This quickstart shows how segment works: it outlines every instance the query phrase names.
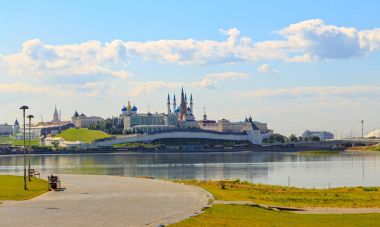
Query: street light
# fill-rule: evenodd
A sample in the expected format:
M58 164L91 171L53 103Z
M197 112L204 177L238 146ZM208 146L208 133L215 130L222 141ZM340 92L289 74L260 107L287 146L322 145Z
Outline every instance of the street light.
M27 190L26 179L26 156L25 149L26 145L25 138L25 111L30 108L29 107L24 105L25 106L21 106L20 109L23 110L23 141L24 139L23 144L24 145L23 148L24 164L24 190Z
M364 130L363 123L364 125L364 120L361 120L361 126L362 126L361 130L362 136L362 141L364 138L364 132L363 128Z
M35 116L31 115L28 115L27 117L29 120L29 146L28 161L28 180L31 181L30 175L31 159L30 161L31 147L31 119Z

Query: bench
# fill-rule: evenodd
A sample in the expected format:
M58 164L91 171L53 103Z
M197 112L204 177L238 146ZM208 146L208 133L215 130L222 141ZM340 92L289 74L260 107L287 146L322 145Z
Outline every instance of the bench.
M50 175L52 176L48 176L49 188L49 190L53 189L54 190L62 190L61 186L61 182L58 176Z
M29 172L29 176L32 177L36 178L37 174L38 175L40 179L40 172L35 170L36 169L30 169Z

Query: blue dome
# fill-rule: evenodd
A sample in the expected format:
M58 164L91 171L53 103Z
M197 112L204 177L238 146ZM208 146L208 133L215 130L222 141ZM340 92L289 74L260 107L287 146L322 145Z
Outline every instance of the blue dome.
M137 111L137 107L135 106L133 106L131 110L133 111Z
M175 111L175 112L179 113L180 111L178 107L177 107Z
M127 111L127 110L126 106L123 106L121 110L121 111L125 112L123 111Z

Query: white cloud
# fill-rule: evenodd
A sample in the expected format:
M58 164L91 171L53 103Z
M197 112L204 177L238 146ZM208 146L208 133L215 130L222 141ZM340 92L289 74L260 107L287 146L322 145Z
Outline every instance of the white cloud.
M207 74L199 81L192 82L191 85L195 87L202 88L215 88L216 85L222 81L226 81L227 80L231 81L239 79L243 79L248 77L248 75L244 73L236 72L224 72L220 73L213 73Z
M278 70L273 69L270 65L266 64L263 64L258 67L258 72L263 73L276 73L280 71Z
M70 76L104 75L122 78L128 77L128 73L126 70L126 59L124 46L117 40L103 45L97 41L90 41L76 45L49 45L42 43L39 39L26 41L22 44L22 52L4 56L0 56L0 66L8 70L9 74L20 75L51 76L51 77Z
M255 42L249 37L242 36L237 28L219 31L227 38L223 41L186 39L180 40L172 40L168 39L139 42L116 40L105 43L98 41L90 41L77 44L63 45L51 45L43 43L40 39L29 40L23 43L21 52L6 55L0 55L0 66L6 69L12 74L46 76L62 76L101 75L125 78L129 76L128 66L137 56L145 60L161 63L192 64L210 64L243 61L281 60L291 62L305 62L314 61L319 59L348 58L360 56L380 49L380 29L359 30L351 27L342 27L326 24L322 19L312 19L289 25L275 33L280 36L276 39Z
M224 81L233 81L239 79L243 79L248 77L248 75L244 73L236 72L222 72L218 73L213 73L207 74L201 79L197 81L191 82L178 82L156 81L129 81L128 84L129 88L127 92L123 92L123 95L132 96L136 97L146 93L153 93L159 90L165 89L168 90L173 90L181 88L183 86L185 87L199 89L214 88L220 83Z
M302 98L315 97L326 97L328 98L332 96L358 97L362 97L364 96L371 97L380 95L380 86L360 85L354 86L326 86L304 87L287 88L271 89L263 89L248 91L238 92L237 95L241 97L252 98L259 98L282 97L280 98L289 97L298 97Z

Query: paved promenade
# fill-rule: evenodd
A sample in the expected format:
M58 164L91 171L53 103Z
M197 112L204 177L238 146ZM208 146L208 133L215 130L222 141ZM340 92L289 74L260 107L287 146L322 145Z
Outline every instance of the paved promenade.
M6 202L0 205L0 226L68 226L72 227L77 226L155 226L176 222L201 211L203 207L207 206L209 194L199 188L160 180L111 176L65 175L60 175L62 182L62 187L68 188L64 191L56 192L52 191L28 201L20 201L16 202L12 201Z

